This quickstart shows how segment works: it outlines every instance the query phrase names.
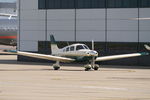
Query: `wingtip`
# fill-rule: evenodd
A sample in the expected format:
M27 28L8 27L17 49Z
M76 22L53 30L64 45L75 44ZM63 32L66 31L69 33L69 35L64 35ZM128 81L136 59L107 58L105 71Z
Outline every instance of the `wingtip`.
M142 56L146 55L150 55L150 53L146 52L142 52L141 55L144 55Z
M149 46L146 44L143 46L148 50L150 51L150 46Z

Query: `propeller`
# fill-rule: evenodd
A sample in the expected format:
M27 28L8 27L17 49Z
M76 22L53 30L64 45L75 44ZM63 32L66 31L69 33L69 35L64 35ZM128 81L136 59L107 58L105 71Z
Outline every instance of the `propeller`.
M92 50L94 50L94 40L92 40Z
M93 68L94 68L95 62L95 57L93 55L91 63L92 67ZM94 40L92 40L92 50L94 50Z

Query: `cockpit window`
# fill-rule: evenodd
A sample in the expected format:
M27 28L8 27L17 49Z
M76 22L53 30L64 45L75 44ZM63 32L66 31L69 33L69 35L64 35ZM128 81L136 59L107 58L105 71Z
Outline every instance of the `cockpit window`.
M66 50L66 52L69 51L69 47L67 47Z
M63 49L63 52L66 52L66 49Z
M71 46L70 49L70 51L74 51L74 46Z
M90 49L85 45L83 45L85 49Z
M77 45L76 48L76 50L84 49L85 48L81 45Z

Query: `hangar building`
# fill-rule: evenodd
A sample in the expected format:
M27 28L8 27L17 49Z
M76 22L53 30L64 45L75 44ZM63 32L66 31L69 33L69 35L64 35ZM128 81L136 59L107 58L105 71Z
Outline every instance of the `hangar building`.
M117 54L138 52L145 51L143 44L150 43L150 19L140 19L143 18L150 18L150 0L18 0L19 16L18 27L19 25L18 36L18 50L25 51L44 53L50 53L49 43L50 37L49 39L49 35L53 33L60 47L68 44L69 43L79 42L83 42L90 46L91 46L91 40L95 40L95 49L102 55L108 55ZM150 65L149 61L150 57L148 56L146 57L142 57L126 59L104 62L104 64L142 65ZM23 60L27 61L27 58L22 56L18 56L18 60Z
M9 13L14 14L16 11L16 3L12 3L4 2L0 2L0 13Z

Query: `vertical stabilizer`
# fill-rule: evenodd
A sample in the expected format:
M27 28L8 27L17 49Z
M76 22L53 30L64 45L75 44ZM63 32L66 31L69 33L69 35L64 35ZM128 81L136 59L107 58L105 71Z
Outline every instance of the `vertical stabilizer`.
M59 49L55 40L54 36L52 35L50 35L51 45L51 50L52 54L57 54L57 53Z

